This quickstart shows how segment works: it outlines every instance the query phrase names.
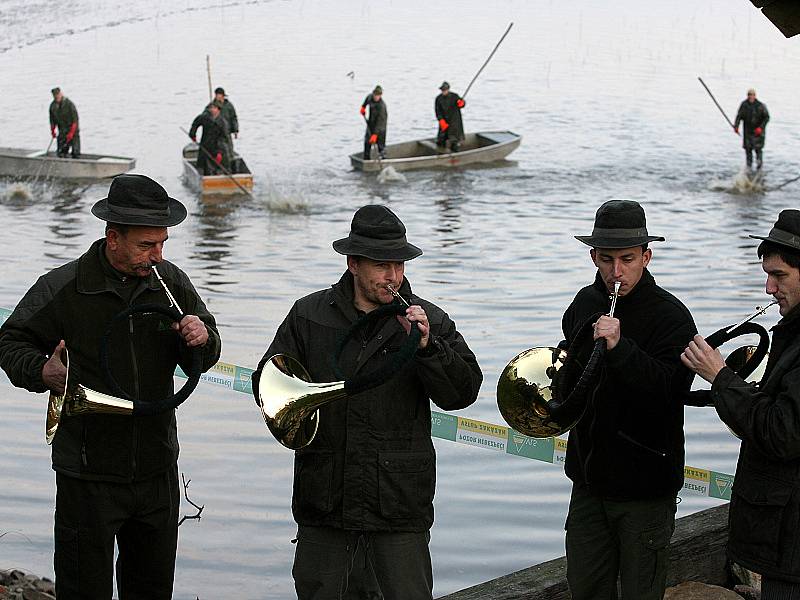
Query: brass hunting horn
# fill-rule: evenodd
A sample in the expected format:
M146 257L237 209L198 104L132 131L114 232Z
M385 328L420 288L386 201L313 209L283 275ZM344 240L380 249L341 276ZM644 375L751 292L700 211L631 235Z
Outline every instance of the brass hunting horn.
M585 345L597 315L593 315L583 325L569 349L549 347L537 347L524 351L511 360L500 375L497 387L497 404L502 417L515 430L531 437L542 438L557 436L569 430L579 421L587 406L586 397L596 381L600 363L605 351L606 340L602 338L594 342L591 354L580 376L569 394L564 398L566 390L565 380L570 379L579 365L577 359L580 347ZM608 316L613 317L619 293L620 282L615 282Z

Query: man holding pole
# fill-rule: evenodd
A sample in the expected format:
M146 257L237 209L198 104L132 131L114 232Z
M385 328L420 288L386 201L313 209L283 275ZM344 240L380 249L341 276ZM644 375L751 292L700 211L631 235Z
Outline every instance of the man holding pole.
M363 156L365 160L371 160L371 149L373 145L377 145L378 152L380 159L384 158L384 151L385 147L388 115L386 105L382 99L382 87L378 84L374 89L372 93L365 98L360 108L360 113L365 120L367 127L364 142L364 151ZM369 109L369 117L366 116L367 109Z
M747 91L747 99L740 104L734 125L734 130L738 135L740 122L744 124L743 141L746 157L746 162L748 169L752 169L753 151L755 151L757 168L759 171L762 167L763 161L762 153L765 140L765 129L770 117L766 105L757 100L755 89L751 88Z
M74 104L69 98L65 97L58 86L51 90L53 100L49 108L49 117L52 137L57 139L57 153L58 157L66 158L71 150L72 158L80 158L80 139L78 113Z
M189 134L193 142L197 142L196 133L199 126L203 129L197 161L197 169L204 175L214 175L220 166L226 171L230 171L230 150L228 143L230 136L227 122L221 115L222 105L215 100L207 105L206 110L194 119Z
M453 152L458 152L461 143L465 138L463 124L461 116L461 109L465 106L465 102L456 92L450 92L450 84L445 80L439 88L442 92L435 98L435 112L439 127L437 138L437 145L443 148L448 148Z

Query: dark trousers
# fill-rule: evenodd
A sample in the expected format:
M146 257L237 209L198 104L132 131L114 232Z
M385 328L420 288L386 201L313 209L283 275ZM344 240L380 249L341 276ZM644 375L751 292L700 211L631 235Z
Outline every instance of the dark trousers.
M449 133L449 129L443 131L440 127L437 136L437 145L443 148L448 149L453 152L458 152L460 149L460 140L454 137L450 137Z
M118 549L116 571L119 600L168 600L172 598L180 494L176 466L166 473L144 481L128 484L87 481L56 474L55 549L54 559L56 592L59 600L107 600L112 597L115 537Z
M77 131L71 141L66 141L67 133L65 130L63 133L59 130L57 141L57 156L62 157L67 157L71 149L72 158L80 158L81 151L80 150L80 135Z
M800 600L800 583L794 583L763 577L761 585L761 600Z
M348 531L326 527L299 526L293 573L298 600L432 600L433 579L429 549L430 532L405 533L401 532L374 532Z
M762 148L745 147L746 159L746 163L748 168L752 168L753 158L753 151L755 151L757 168L760 169L763 163L763 153Z
M377 133L378 138L376 144L378 152L378 157L383 158L384 157L386 133L385 131ZM364 151L363 156L364 160L371 160L371 145L368 139L372 136L368 129L364 139Z
M674 529L676 507L675 498L652 500L608 500L589 492L585 487L574 484L572 492L566 526L567 579L573 600L614 600L618 598L617 581L619 576L622 600L662 600L665 591L668 544Z

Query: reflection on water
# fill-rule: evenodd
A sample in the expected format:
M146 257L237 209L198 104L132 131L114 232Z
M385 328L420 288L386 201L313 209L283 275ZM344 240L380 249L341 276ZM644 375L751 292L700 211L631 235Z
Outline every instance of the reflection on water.
M39 0L0 0L0 66L10 87L15 116L3 124L9 146L44 148L50 87L60 85L79 107L84 150L137 157L137 171L152 175L189 208L189 219L171 231L164 255L188 273L221 326L224 361L253 367L296 298L334 283L346 265L329 243L347 234L354 210L367 203L385 202L405 221L410 241L425 251L405 268L415 292L447 309L476 353L486 374L479 401L462 414L500 424L494 392L502 367L523 349L559 342L561 314L578 289L594 279L587 249L571 236L590 233L596 207L609 198L632 198L645 204L649 228L668 242L653 245L652 271L658 282L684 300L705 334L736 321L764 299L762 275L749 233L768 231L779 209L796 205L800 120L791 83L800 58L754 7L717 0L643 4L634 0L562 3L458 3L458 50L416 0L389 4L186 0L173 7L155 0L130 3L75 0L65 16ZM180 410L181 468L192 480L192 498L206 506L202 521L181 526L175 598L290 598L294 527L290 513L292 456L269 437L251 397L203 384ZM436 440L439 468L432 539L436 590L438 595L563 554L563 524L570 486L560 467ZM363 123L357 110L366 92L380 81L389 110L389 142L432 136L436 126L432 105L442 78L462 90L494 42L486 32L502 30L511 18L516 26L470 94L465 123L472 130L510 129L524 137L512 160L490 168L402 173L406 181L386 181L351 170L347 156L363 145ZM0 182L1 261L0 306L12 307L40 274L82 254L104 228L88 209L108 191L108 183L69 185L41 178L35 183ZM0 533L0 566L51 574L53 479L43 433L45 399L14 388L0 375L1 438L10 450L0 455ZM213 84L225 87L238 110L241 130L236 146L255 174L254 198L197 198L180 183L183 134L178 130L208 102L204 55L211 54ZM752 84L772 113L762 190L736 187L743 153L695 78L701 72L722 103L733 111ZM738 444L710 410L687 411L687 461L695 466L733 473ZM679 507L682 515L717 503L688 493Z

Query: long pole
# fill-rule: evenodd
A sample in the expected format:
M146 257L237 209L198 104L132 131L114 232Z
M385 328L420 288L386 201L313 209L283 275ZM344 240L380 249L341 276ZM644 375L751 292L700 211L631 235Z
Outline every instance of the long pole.
M486 60L473 78L470 82L465 91L462 95L462 99L466 97L473 84L492 58L503 41L513 26L513 22L511 22L505 32L500 39Z
M725 112L701 77L698 77L698 79L714 103L722 114L725 119L737 135L741 135L736 131L736 129L734 125Z
M255 200L255 198L253 194L239 183L233 176L228 169L221 164L216 165L223 171L240 190ZM203 152L204 152L207 158L216 164L216 160L211 155L209 151L205 147L198 143L198 148ZM191 139L190 133L182 127L178 128Z
M206 55L207 76L209 96L209 102L213 101L212 84L211 76L210 59L210 55Z

